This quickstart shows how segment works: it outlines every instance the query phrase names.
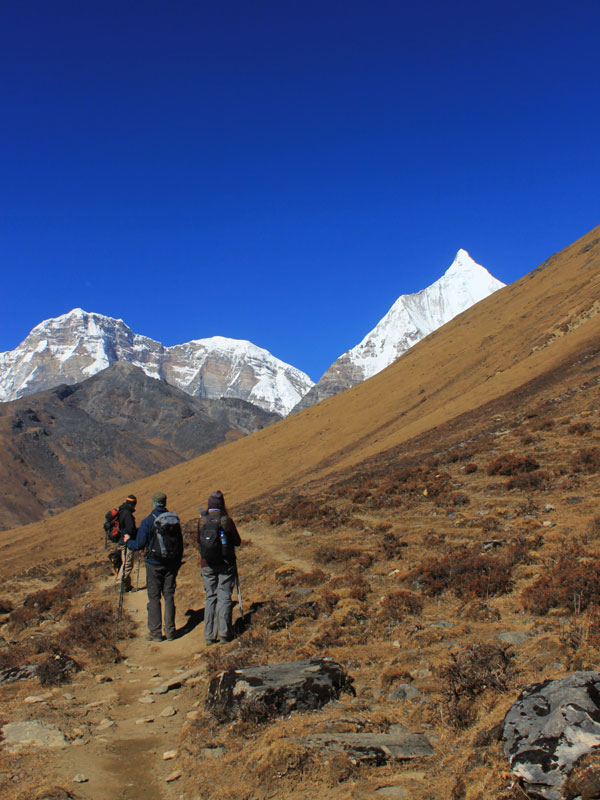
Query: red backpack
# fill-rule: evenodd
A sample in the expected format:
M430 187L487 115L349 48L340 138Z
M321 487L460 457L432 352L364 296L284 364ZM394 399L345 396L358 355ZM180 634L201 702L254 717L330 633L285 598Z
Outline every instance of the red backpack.
M106 512L104 526L106 536L106 540L114 544L115 544L119 541L121 534L118 515L118 509L111 509Z

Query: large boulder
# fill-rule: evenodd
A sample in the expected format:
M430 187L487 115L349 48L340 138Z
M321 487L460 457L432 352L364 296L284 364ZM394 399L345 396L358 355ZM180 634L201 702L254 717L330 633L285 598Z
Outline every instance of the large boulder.
M352 681L341 665L330 659L317 658L306 660L241 669L229 669L217 674L210 680L205 707L220 721L252 717L257 720L286 715L295 710L311 710L316 709L339 697L342 691L353 693Z
M589 751L600 746L600 674L595 672L576 672L562 679L531 685L524 690L505 717L503 733L505 741L504 750L510 762L513 773L522 783L525 789L531 796L548 800L559 800L563 785L576 760Z

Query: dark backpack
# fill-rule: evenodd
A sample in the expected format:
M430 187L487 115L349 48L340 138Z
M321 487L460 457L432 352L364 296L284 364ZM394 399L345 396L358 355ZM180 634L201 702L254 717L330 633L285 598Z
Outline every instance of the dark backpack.
M221 564L232 556L234 551L224 530L223 521L228 517L222 517L220 512L217 514L204 514L199 521L198 542L201 556L210 566Z
M153 558L165 563L180 561L182 554L182 535L180 521L178 515L173 512L165 511L155 516L152 531L152 535L149 540L145 556Z
M119 513L118 509L114 508L106 511L104 526L106 540L114 544L118 543L121 536L118 513Z

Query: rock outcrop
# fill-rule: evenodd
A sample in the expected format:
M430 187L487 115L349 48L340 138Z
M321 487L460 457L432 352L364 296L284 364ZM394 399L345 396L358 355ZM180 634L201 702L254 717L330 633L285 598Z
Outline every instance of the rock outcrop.
M600 746L600 672L576 672L562 679L535 684L525 689L505 717L503 734L505 742L504 750L509 760L513 774L521 781L528 795L546 800L560 800L562 787L575 762L583 755Z

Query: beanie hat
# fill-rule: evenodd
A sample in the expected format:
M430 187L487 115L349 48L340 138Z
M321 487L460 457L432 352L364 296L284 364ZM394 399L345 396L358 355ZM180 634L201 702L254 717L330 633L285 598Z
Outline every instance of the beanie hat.
M210 509L214 509L225 510L225 504L224 497L221 491L217 490L210 495L208 499L207 508Z
M156 492L153 497L152 501L155 506L165 506L167 499L165 492Z
M134 505L137 504L137 499L135 495L131 494L129 495L128 495L125 501Z

